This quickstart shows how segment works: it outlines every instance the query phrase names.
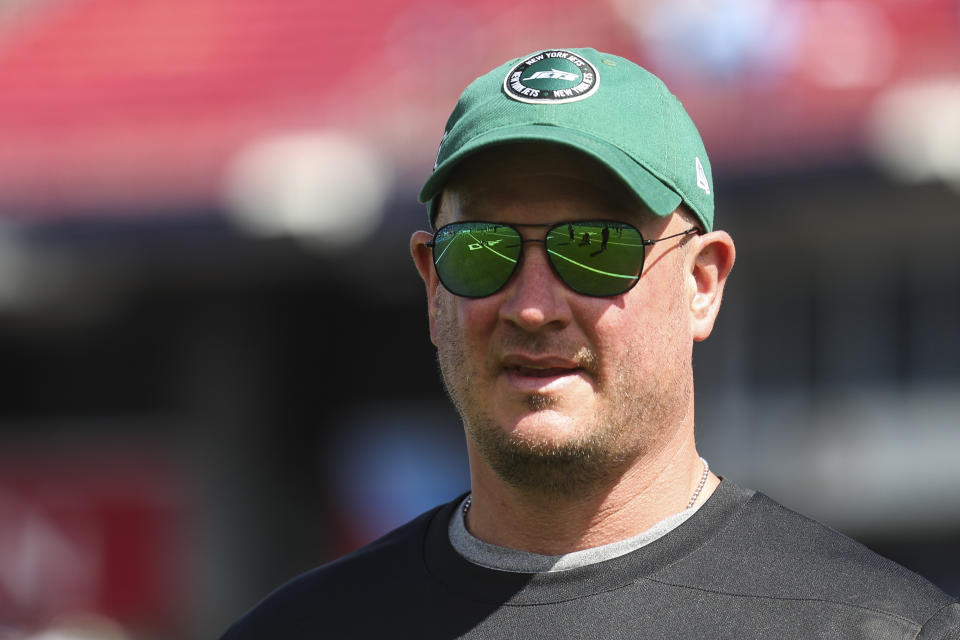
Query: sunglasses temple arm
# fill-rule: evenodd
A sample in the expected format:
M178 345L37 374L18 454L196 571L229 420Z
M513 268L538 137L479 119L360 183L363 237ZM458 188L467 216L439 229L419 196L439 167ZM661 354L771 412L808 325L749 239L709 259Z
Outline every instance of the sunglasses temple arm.
M658 242L674 238L688 235L692 233L701 233L700 229L696 227L691 227L685 231L677 233L667 236L653 240L644 240L642 244L646 246L652 245Z

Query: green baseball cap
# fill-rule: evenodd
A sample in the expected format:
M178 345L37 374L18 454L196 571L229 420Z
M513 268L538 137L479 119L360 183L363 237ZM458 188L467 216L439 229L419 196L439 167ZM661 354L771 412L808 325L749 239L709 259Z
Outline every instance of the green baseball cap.
M431 225L436 217L437 198L454 168L465 158L481 150L506 143L539 141L567 145L596 159L626 183L656 216L669 216L683 201L708 231L712 230L714 209L711 168L701 137L682 105L659 78L629 60L587 48L544 50L510 61L473 81L463 92L446 125L433 172L420 191L419 201L428 205Z

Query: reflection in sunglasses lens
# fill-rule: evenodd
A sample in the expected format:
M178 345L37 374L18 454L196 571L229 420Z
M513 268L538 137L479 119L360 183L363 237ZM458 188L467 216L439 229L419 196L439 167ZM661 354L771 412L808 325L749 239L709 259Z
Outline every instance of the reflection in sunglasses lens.
M551 263L558 276L574 291L590 296L613 296L629 290L637 281L644 259L643 237L631 226L613 221L581 221L560 224L550 228L545 239L545 247ZM466 297L483 297L493 294L508 282L520 259L523 241L518 231L513 227L486 222L467 222L448 225L439 230L434 239L434 260L438 275L444 286L454 294Z
M455 294L468 297L480 297L490 295L500 289L509 279L519 259L522 245L518 232L510 227L485 223L462 223L445 226L435 237L434 258L438 274L445 287Z
M565 283L577 292L594 296L608 296L620 294L630 289L638 279L644 256L643 240L638 231L629 225L608 221L591 221L559 225L551 229L547 236L547 250L554 268Z

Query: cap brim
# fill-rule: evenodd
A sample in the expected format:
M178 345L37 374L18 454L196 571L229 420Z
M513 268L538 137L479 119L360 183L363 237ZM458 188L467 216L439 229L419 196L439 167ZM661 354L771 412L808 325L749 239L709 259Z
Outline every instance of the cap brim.
M616 176L620 178L655 215L665 216L675 211L682 201L681 197L619 148L604 141L581 132L558 126L550 125L527 124L501 128L474 138L440 163L425 183L419 195L420 203L431 203L442 190L453 170L466 158L482 150L495 146L518 142L548 142L566 146L592 157L605 166ZM436 214L435 207L431 205L429 216L432 222Z

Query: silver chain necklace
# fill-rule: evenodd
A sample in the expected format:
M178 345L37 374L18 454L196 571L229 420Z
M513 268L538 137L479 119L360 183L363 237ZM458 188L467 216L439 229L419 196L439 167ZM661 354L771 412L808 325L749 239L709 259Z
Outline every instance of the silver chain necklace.
M699 483L686 508L689 509L695 504L703 489L707 480L709 473L709 464L702 456L700 459L704 467ZM472 493L465 498L462 510L464 518L467 514L472 504Z
M700 459L704 466L704 469L698 485L687 506L687 510L695 504L705 485L709 474L709 466L707 461L701 457Z

